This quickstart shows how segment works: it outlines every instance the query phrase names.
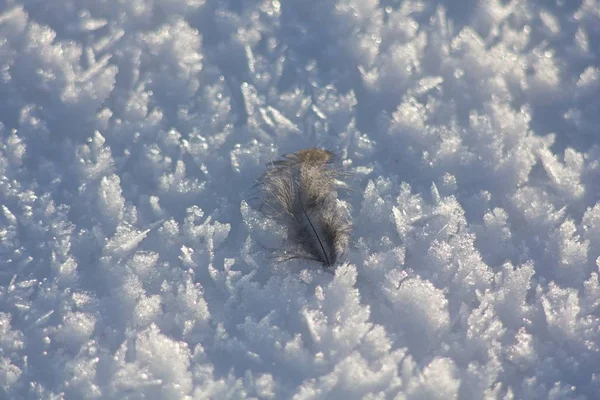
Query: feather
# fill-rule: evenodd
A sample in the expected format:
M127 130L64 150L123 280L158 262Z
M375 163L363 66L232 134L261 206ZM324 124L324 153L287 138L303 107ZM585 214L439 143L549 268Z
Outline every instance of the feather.
M261 191L263 203L261 209L263 213L285 225L292 249L285 252L289 256L280 256L281 261L298 258L319 261L326 267L333 267L348 247L351 224L339 204L337 189L348 188L341 179L344 175L334 163L334 154L326 149L311 148L284 155L283 159L272 162L257 183Z

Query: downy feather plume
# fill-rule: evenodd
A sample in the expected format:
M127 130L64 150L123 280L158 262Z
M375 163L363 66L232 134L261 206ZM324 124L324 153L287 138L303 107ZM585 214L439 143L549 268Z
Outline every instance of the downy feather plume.
M283 159L271 163L258 183L263 199L262 212L286 226L291 249L286 251L287 256L281 256L280 260L305 259L321 262L326 267L334 266L348 245L351 225L337 199L337 190L347 186L340 180L344 174L334 165L334 153L323 149L311 148L284 155Z

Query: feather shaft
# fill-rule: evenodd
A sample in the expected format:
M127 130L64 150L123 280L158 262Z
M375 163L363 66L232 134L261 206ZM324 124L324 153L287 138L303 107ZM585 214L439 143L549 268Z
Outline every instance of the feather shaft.
M321 250L322 250L323 257L325 260L325 264L327 265L331 265L329 258L319 235L305 210L301 199L299 199L299 202L302 208L302 210L317 240Z

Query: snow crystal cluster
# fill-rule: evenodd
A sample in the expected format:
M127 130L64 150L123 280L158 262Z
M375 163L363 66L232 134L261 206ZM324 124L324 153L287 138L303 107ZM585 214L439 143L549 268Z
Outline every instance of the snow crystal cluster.
M600 392L600 51L600 2L596 0L553 1L517 0L422 1L414 0L0 0L0 398L5 399L572 399L597 399ZM317 264L303 261L274 262L269 250L284 244L286 229L263 215L255 205L252 186L267 164L285 153L319 145L339 152L352 189L339 200L353 218L352 242L345 261L330 274Z

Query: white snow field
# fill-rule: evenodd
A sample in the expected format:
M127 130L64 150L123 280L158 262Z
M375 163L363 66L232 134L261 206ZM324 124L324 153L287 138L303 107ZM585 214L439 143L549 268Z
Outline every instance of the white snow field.
M0 399L600 399L600 0L0 0ZM271 249L287 247L285 228L261 214L253 187L268 163L284 154L314 145L334 149L351 177L339 201L353 219L352 240L343 263L330 271L311 261L275 262Z

